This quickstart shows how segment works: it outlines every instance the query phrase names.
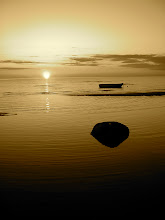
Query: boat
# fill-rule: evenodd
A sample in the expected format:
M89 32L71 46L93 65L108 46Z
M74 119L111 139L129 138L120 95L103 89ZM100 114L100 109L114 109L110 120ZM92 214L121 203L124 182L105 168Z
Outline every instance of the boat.
M118 84L99 84L99 87L102 88L121 88L123 84L124 83L120 83Z

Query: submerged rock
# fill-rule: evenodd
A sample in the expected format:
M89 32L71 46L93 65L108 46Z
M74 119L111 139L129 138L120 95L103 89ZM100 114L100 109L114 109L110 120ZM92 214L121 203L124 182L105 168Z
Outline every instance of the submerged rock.
M95 138L101 143L104 145L112 148L116 147L121 143L128 138L129 134L129 128L126 126L120 123L116 122L103 122L95 125L91 133L91 135Z

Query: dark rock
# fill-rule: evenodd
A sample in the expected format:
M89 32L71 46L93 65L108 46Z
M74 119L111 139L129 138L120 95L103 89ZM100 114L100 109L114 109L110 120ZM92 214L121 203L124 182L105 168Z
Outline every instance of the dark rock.
M129 134L129 130L128 127L120 123L116 122L103 122L95 125L91 133L91 135L95 138L101 143L106 146L113 148L118 146L121 143L128 138Z

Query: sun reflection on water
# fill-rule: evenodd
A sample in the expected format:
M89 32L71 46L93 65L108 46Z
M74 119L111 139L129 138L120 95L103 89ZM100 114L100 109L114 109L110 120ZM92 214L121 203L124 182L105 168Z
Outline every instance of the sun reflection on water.
M46 112L48 113L50 110L50 104L48 96L46 99Z
M45 87L44 95L45 94L47 94L48 96L49 92L49 86L48 81L47 81L50 76L50 73L48 71L44 71L46 72L43 72L43 75L46 80ZM46 112L48 113L50 110L50 105L49 98L47 95L46 100Z

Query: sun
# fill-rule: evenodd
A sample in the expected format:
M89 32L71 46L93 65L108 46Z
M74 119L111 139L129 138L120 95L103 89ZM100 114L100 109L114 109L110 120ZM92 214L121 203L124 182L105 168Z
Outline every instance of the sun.
M43 76L45 79L49 79L50 75L50 72L49 71L45 71L43 72Z

